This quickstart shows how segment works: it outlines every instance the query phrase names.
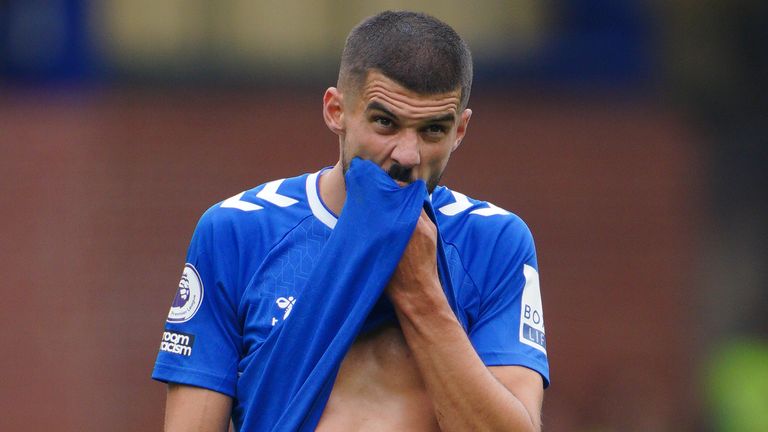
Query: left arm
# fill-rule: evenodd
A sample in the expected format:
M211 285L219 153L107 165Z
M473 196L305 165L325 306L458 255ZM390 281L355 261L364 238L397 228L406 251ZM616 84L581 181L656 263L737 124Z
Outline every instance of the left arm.
M447 302L439 281L435 260L436 228L423 212L412 237L388 287L387 292L394 305L405 338L412 352L434 406L436 416L442 430L505 431L539 431L541 405L543 397L543 383L539 374L527 368L518 366L486 367L476 352Z

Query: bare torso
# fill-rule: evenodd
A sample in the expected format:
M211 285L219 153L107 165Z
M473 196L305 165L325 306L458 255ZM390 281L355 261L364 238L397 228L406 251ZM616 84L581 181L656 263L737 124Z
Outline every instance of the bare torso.
M386 326L382 328L358 338L349 351L343 361L328 402L316 430L321 432L368 431L439 431L432 405L411 353L399 328L395 326Z

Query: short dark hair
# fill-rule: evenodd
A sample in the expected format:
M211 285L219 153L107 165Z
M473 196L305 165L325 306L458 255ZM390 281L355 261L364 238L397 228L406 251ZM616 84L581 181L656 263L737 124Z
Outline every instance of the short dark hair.
M433 17L422 13L403 11L386 11L368 18L356 26L347 37L342 55L339 76L339 86L350 85L358 89L362 86L369 71L376 70L408 89L423 94L436 94L461 89L461 109L465 108L468 102L472 81L472 57L466 42L448 25Z

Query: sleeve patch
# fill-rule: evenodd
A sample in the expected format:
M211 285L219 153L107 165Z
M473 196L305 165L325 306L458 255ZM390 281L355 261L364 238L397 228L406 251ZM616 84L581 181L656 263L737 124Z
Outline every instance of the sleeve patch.
M192 264L187 263L184 268L182 276L178 286L178 290L174 299L168 315L167 322L172 323L182 323L190 320L198 311L202 303L204 293L204 289L202 281L196 268Z
M195 336L191 334L169 330L164 331L161 343L160 351L163 351L188 357L191 356L194 342Z
M521 343L528 345L542 352L546 355L546 344L543 311L540 291L538 271L531 266L526 264L522 267L525 279L525 285L523 289L521 305L521 315L519 334L519 339Z

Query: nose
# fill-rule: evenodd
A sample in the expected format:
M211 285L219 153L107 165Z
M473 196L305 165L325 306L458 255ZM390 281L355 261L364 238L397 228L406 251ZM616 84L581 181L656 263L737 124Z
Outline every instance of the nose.
M400 131L398 135L398 140L391 154L391 157L393 161L407 168L416 167L420 162L420 154L419 137L417 131L407 128Z

